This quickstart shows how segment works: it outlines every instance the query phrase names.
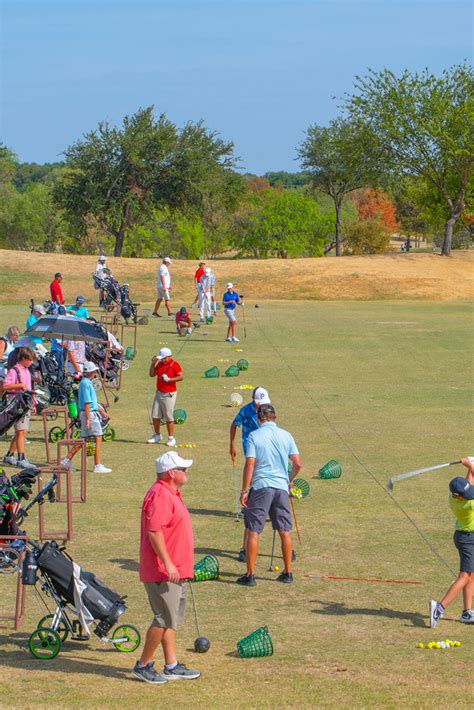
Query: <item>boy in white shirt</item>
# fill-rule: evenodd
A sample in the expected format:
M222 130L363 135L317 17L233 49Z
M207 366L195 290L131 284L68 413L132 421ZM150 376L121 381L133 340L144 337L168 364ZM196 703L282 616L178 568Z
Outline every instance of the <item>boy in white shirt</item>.
M167 311L168 317L172 317L175 315L171 312L170 303L170 299L171 279L168 267L173 263L169 257L165 257L158 270L157 294L157 298L152 316L157 317L161 317L158 310L163 300Z

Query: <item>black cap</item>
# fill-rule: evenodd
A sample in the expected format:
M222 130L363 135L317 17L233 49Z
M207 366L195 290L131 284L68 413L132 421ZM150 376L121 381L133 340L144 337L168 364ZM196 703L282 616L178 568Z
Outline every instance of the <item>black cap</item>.
M181 307L180 309L180 313L181 315L185 315L187 311L186 307Z
M463 477L456 477L450 481L449 486L451 493L454 495L460 496L466 500L474 500L474 486L469 484L468 480Z

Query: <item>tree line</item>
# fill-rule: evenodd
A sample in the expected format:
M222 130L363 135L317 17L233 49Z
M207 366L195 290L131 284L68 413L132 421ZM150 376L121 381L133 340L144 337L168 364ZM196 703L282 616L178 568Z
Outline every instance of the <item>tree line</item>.
M326 126L310 125L296 151L302 172L269 172L262 176L241 173L233 143L206 128L203 122L189 122L180 129L163 114L156 117L152 106L125 117L118 128L104 121L66 149L62 162L42 165L20 163L10 148L0 144L0 246L18 249L80 253L112 252L115 256L150 256L168 252L184 258L212 257L226 253L257 258L379 253L389 250L390 236L396 233L436 240L445 256L450 254L451 248L471 246L474 217L472 211L474 144L474 70L466 64L453 67L436 76L427 71L397 75L387 69L355 78L353 90L340 99L340 114Z

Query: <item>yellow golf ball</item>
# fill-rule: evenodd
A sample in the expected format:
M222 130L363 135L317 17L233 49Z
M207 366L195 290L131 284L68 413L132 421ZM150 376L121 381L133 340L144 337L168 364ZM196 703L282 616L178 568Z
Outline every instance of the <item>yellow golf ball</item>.
M280 569L278 565L275 565L274 567L274 571L279 571L279 569Z
M419 642L421 643L418 643L418 648L425 648L425 644L423 642Z

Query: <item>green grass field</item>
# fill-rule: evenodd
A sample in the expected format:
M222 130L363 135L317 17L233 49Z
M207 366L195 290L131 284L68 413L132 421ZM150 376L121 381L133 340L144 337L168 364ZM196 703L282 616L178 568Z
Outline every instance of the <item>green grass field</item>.
M74 506L75 537L67 549L77 562L129 597L125 619L145 632L151 615L137 572L141 499L154 479L154 459L165 448L144 444L150 433L146 396L153 397L153 381L147 379L149 357L166 341L184 368L185 381L179 386L178 405L188 412L188 421L176 430L179 443L196 443L192 455L195 459L184 496L192 515L197 559L209 552L219 557L221 580L194 585L202 629L213 643L210 652L201 656L191 651L196 633L190 605L179 638L179 660L202 671L201 680L155 688L132 680L129 671L139 654L120 654L94 639L87 643L67 642L57 659L47 663L32 659L27 648L27 638L44 612L33 592L28 590L27 617L19 633L3 627L0 642L1 707L148 707L160 704L219 708L356 707L470 707L472 699L473 629L458 623L461 599L447 611L446 618L433 632L428 627L428 600L442 596L453 577L382 488L390 475L459 458L472 452L472 308L468 303L384 302L297 302L247 303L247 337L237 345L225 344L223 315L183 344L165 319L139 328L138 354L125 378L119 401L111 410L118 441L104 445L104 463L113 466L113 475L90 477L88 503ZM230 392L243 383L268 387L281 425L295 435L303 460L302 476L311 483L310 497L296 505L303 546L296 543L295 585L288 587L275 583L276 572L267 572L272 538L269 527L262 535L256 589L239 588L234 582L244 569L236 559L243 526L234 522L232 472L228 451L228 429L235 411L228 406ZM447 481L464 470L459 466L397 484L393 494L445 561L456 571L458 560L452 541L454 522L448 508ZM269 626L276 652L269 658L245 660L234 657L236 641L263 623ZM251 367L238 378L203 379L204 370L215 364L223 369L243 355ZM331 457L340 460L344 472L339 480L322 481L315 478L321 465ZM45 461L39 421L33 426L28 454L32 460ZM417 649L417 643L446 638L460 640L461 648L430 651ZM323 575L418 581L419 585L321 579ZM24 323L24 308L5 306L1 313L1 329L16 321ZM0 609L13 604L11 580L0 578ZM59 504L45 509L50 521L64 511ZM36 513L29 518L28 529L36 535ZM243 460L239 449L239 482ZM352 449L370 472L357 462Z

